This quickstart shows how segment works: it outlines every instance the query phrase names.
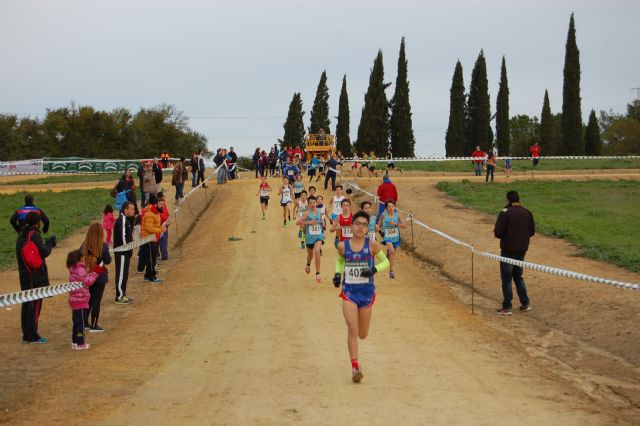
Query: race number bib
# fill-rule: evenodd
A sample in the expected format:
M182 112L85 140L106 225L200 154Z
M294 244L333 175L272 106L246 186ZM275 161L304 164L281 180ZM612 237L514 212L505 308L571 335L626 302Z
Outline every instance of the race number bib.
M370 239L375 241L376 239L376 235L375 231L369 231L368 234L368 236Z
M343 226L345 227L341 227L341 234L343 238L352 238L353 236L352 231L350 226Z
M290 192L284 192L282 195L282 202L285 203L291 202L291 196Z
M385 238L398 238L399 236L399 228L397 227L388 227L390 228L385 228Z
M313 225L309 225L308 227L309 235L314 236L318 236L322 234L322 225L320 224L315 224Z
M342 212L341 205L341 200L339 201L334 201L333 204L333 211L336 212Z
M261 191L260 189L260 196L263 197L268 197L269 193L269 191L267 190L262 189Z
M362 262L351 265L345 265L345 284L368 284L371 278L361 276L362 271L369 268L369 264Z
M287 176L293 176L294 174L293 170L288 170L287 174L289 175Z

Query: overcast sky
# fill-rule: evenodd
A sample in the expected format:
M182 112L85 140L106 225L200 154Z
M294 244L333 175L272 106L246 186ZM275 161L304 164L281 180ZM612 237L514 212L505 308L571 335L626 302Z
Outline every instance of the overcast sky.
M67 107L71 101L105 110L123 107L133 110L165 103L174 104L189 117L191 127L207 136L210 148L233 145L242 154L251 154L256 147L268 147L282 136L284 121L293 92L302 92L306 126L321 72L327 69L332 132L335 128L342 75L346 74L351 114L351 136L354 141L370 72L378 48L384 53L385 81L395 83L400 38L405 35L417 155L444 155L444 139L448 118L450 86L456 60L462 61L466 88L480 48L485 50L492 107L494 113L502 55L506 56L510 93L510 114L540 115L545 88L549 90L552 112L561 111L564 47L571 12L575 12L578 46L580 50L582 109L585 121L591 108L621 111L637 94L629 89L640 86L640 56L635 49L640 35L640 4L637 0L585 1L511 1L503 0L430 2L399 0L337 1L271 0L267 1L49 0L0 0L0 40L3 60L0 69L0 112L42 117L47 108ZM394 84L386 91L389 99L393 96Z

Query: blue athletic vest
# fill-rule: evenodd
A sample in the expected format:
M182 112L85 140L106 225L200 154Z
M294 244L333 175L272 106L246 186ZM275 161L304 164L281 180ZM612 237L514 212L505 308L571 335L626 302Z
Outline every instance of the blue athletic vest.
M358 252L353 251L350 246L350 240L344 240L345 254L345 271L343 277L343 285L356 285L373 284L373 276L367 278L359 276L363 269L371 268L374 264L373 257L370 251L369 237L365 237L363 248Z
M386 241L392 242L396 242L400 241L400 230L398 225L392 226L389 222L394 222L398 223L398 213L399 212L395 211L393 216L389 217L386 211L383 215L383 228ZM388 232L394 234L391 236L387 236Z
M315 214L309 210L308 221L316 219L317 223L313 225L305 225L305 239L307 244L312 244L318 241L323 240L324 236L323 234L322 217L319 211L317 209Z

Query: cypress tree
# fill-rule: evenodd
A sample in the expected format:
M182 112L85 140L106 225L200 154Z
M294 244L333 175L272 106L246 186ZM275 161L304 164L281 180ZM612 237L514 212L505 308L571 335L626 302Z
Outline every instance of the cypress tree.
M445 141L446 157L457 157L465 155L465 137L466 129L465 98L462 66L459 59L456 64L450 91L450 113L448 126Z
M405 40L403 36L401 43L398 61L398 68L394 95L391 101L390 132L391 142L391 153L397 157L414 157L415 140L412 125L412 118L411 107L409 99L408 64L405 54Z
M346 79L346 74L343 78L342 86L339 101L339 108L336 129L336 140L337 150L347 157L352 157L352 147L350 139L350 115Z
M327 80L326 73L326 69L322 74L318 85L316 95L310 116L310 121L309 134L318 134L321 128L328 134L330 134L330 127L328 99L329 99L328 88L326 84Z
M281 142L281 147L295 147L299 145L304 148L304 139L305 133L303 121L304 111L302 111L302 102L300 93L294 93L292 100L289 107L287 118L283 126L284 130L284 136Z
M595 111L591 110L588 123L585 134L585 150L587 155L595 156L599 156L601 154L602 146L602 142L600 136L600 130L597 118L596 119Z
M564 71L562 117L562 141L557 154L564 155L582 155L585 151L581 110L580 83L580 72L579 51L576 42L574 17L573 12L571 15L566 44Z
M488 91L488 84L486 68L486 63L482 49L474 65L468 100L469 127L465 153L470 154L478 144L483 150L491 150L493 139L493 132L490 125L491 114L490 109L490 97Z
M510 149L509 106L509 92L505 59L504 55L502 59L501 74L496 109L496 142L498 153L501 155L510 155Z
M391 83L384 83L383 55L381 50L379 50L370 75L369 87L365 95L365 104L363 108L361 118L358 129L358 135L356 143L356 151L369 153L371 150L379 157L387 156L389 145L389 103L387 99L385 90Z
M541 155L545 156L554 155L556 152L556 147L553 140L553 125L554 127L553 118L551 113L548 92L549 91L545 90L544 100L541 115L540 125L539 144L541 151Z

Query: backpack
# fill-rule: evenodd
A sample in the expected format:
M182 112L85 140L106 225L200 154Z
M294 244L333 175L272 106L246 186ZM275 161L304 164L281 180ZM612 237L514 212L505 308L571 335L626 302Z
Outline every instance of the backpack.
M22 258L25 265L30 271L34 271L39 269L42 265L42 259L39 252L37 245L30 239L34 231L30 231L26 242L23 246L21 250Z
M115 198L115 202L114 209L117 210L121 210L124 202L128 201L128 194L131 190L127 189L123 191L118 193Z

